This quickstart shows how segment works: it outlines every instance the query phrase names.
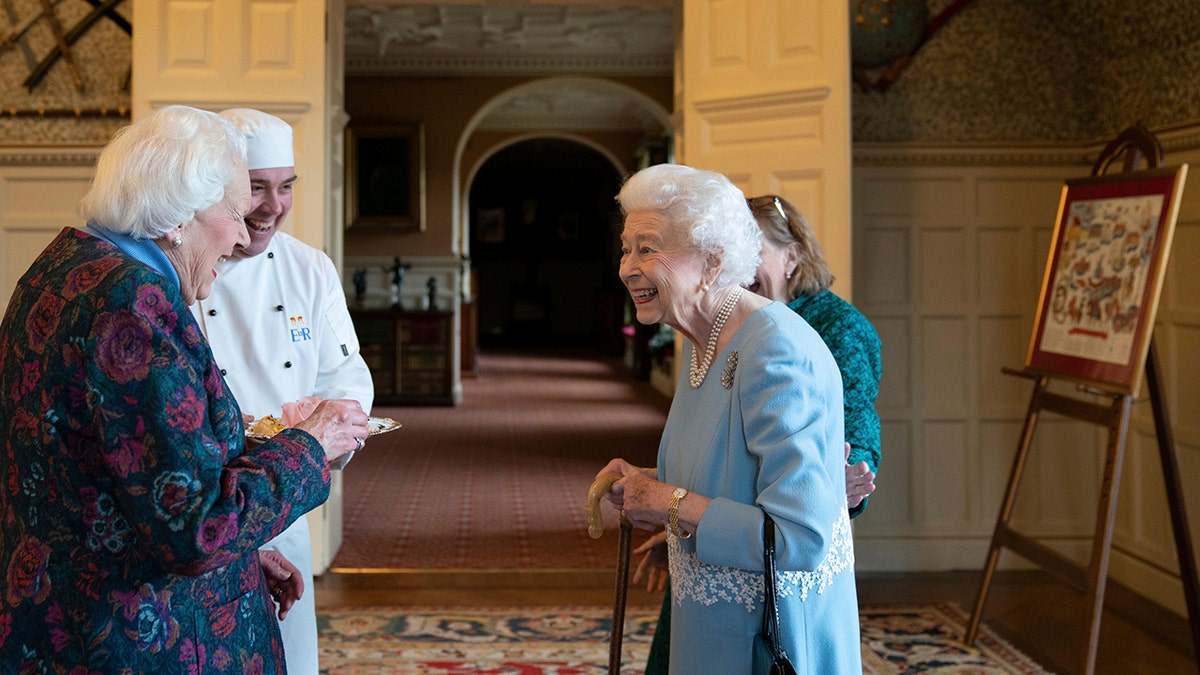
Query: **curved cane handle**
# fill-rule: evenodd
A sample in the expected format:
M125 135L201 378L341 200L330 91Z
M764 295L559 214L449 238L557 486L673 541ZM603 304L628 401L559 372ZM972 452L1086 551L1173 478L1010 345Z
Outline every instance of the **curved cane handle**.
M592 538L597 539L603 535L603 525L600 507L600 500L610 489L613 483L624 477L619 473L606 473L596 478L589 490L587 503L585 507L589 524L588 533Z

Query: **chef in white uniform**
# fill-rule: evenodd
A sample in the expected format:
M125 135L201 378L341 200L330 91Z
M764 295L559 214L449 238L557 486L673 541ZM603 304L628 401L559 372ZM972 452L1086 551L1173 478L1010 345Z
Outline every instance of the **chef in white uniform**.
M357 400L369 414L374 396L371 375L361 355L340 279L328 255L278 230L292 207L292 190L295 182L292 128L281 119L253 109L231 109L220 113L246 134L252 198L251 211L244 217L251 242L222 265L209 297L192 305L223 374L243 413L280 416L283 404L308 396ZM307 518L300 518L263 548L278 550L302 572L305 592L280 622L289 674L317 675L318 671L317 632L312 577L312 551Z

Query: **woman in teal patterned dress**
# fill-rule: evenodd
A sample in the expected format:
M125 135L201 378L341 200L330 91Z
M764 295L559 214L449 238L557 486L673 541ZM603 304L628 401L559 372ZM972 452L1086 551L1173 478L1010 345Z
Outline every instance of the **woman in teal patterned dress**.
M858 309L829 290L833 277L810 225L795 207L782 197L767 195L746 200L763 234L762 260L750 290L788 305L814 328L832 352L842 376L845 401L845 433L848 463L846 474L849 515L853 519L865 511L868 496L875 490L874 480L881 454L880 421L875 406L882 370L880 341L874 328ZM647 579L647 589L666 592L645 671L646 675L664 675L668 672L671 599L666 579L665 531L644 544L634 553L645 553L634 580Z
M187 305L208 295L218 261L248 240L242 218L251 201L244 139L233 126L215 114L177 105L158 110L120 131L101 153L94 181L80 208L88 226L64 228L18 281L0 327L0 673L283 673L284 665L273 599L296 591L283 561L259 557L258 548L328 496L330 477L328 461L353 450L367 433L367 416L355 402L328 401L305 422L258 445L247 445L242 416Z
M866 509L868 497L874 490L874 479L881 457L880 422L875 406L882 372L881 343L873 325L858 309L829 290L834 279L809 223L790 202L774 194L749 199L748 203L764 236L762 261L750 290L766 297L784 302L814 328L832 352L842 376L845 401L845 435L848 446L847 493L851 519L859 515Z

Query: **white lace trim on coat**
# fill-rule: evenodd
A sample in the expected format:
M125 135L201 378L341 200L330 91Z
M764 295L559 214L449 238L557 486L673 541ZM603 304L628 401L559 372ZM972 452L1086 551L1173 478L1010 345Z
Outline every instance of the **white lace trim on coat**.
M761 603L764 591L763 574L753 571L701 562L694 552L684 553L679 538L668 534L669 566L674 603L681 606L684 597L708 607L718 602L730 602L740 604L750 613ZM847 570L854 570L854 552L848 513L843 508L839 520L832 525L832 542L828 553L815 569L810 571L776 571L776 594L781 598L797 596L804 602L814 587L819 595L832 584L836 575Z

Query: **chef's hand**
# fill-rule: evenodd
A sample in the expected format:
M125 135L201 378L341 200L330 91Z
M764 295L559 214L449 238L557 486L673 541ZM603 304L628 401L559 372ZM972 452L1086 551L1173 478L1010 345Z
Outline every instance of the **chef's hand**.
M302 597L304 590L303 576L296 566L286 559L280 552L273 550L260 550L259 555L261 568L267 580L267 586L274 601L279 605L278 616L279 620L283 620L294 604Z
M360 449L369 432L367 424L369 418L357 401L351 400L333 399L322 401L308 418L297 424L296 428L302 429L314 436L321 444L330 462L350 452Z
M255 419L254 416L244 412L241 413L243 425L246 430L250 429ZM262 438L247 436L246 441L247 446L256 446L262 442Z

